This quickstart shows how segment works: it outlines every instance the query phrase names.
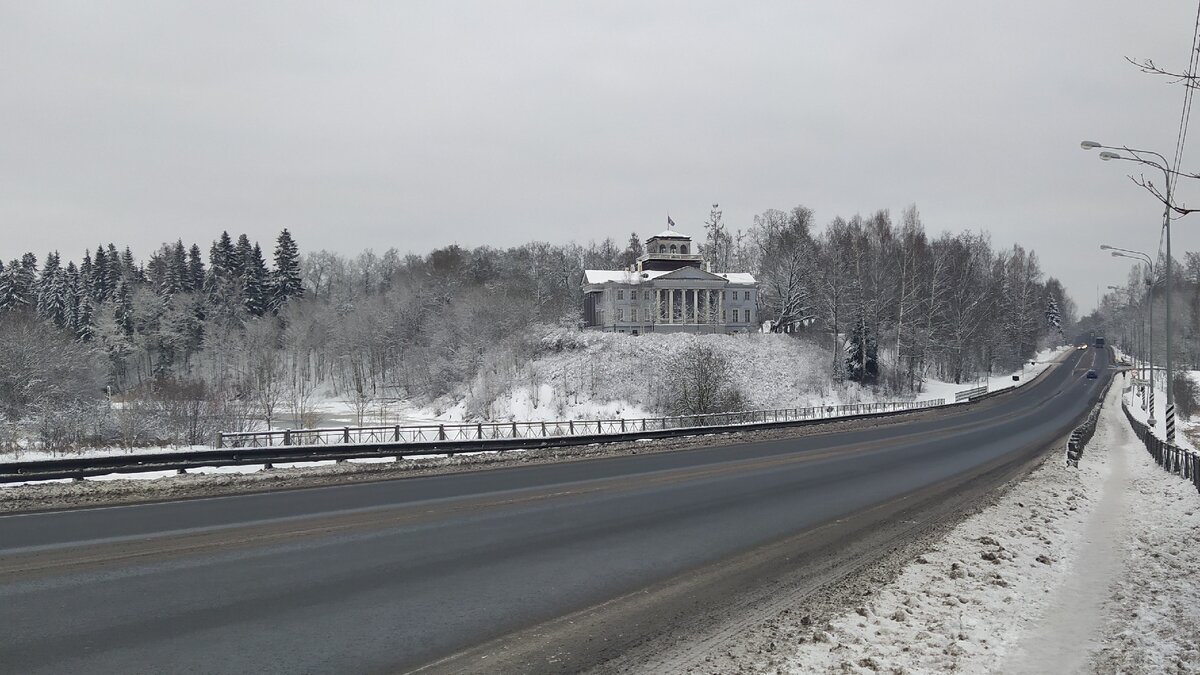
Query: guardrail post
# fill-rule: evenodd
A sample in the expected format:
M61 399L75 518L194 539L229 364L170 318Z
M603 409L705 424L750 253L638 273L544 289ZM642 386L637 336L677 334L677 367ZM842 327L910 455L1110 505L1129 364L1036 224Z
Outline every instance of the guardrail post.
M569 428L569 435L574 435L574 427L573 420L569 420L568 422Z
M224 432L218 432L217 435L215 446L217 449L221 449L223 447L224 437Z
M289 429L284 431L283 438L283 445L287 446L291 445L291 430Z
M546 425L545 421L541 421L541 434L544 438L545 437L547 436L547 432Z
M482 440L483 436L482 429L482 425L481 423L477 423L477 438Z
M347 425L347 427L343 427L343 441L346 445L350 443L350 429Z
M625 423L625 419L621 417L621 422L620 426L621 430L621 433L625 433L626 431Z
M445 429L443 424L439 424L438 431L438 440L444 441L446 438Z
M519 438L516 421L515 423L515 420L512 424L511 428L512 432L512 437L515 438Z

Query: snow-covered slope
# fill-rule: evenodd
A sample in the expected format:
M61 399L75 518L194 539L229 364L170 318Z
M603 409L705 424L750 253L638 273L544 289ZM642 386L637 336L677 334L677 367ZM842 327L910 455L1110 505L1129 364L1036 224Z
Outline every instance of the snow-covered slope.
M782 334L716 335L630 335L592 332L552 331L540 340L535 358L501 364L486 369L469 385L464 398L440 416L456 419L478 415L486 418L537 420L652 416L663 381L663 365L698 344L709 345L731 362L734 383L745 395L748 409L816 406L903 399L851 383L838 384L831 382L832 354L809 341Z

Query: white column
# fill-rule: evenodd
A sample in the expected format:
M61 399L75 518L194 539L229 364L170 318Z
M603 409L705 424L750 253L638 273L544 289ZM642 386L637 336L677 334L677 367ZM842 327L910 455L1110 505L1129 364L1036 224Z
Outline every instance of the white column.
M667 289L668 295L668 323L674 323L674 314L673 310L674 294L674 289Z
M693 303L692 308L693 312L693 323L699 324L699 289L692 289Z
M725 324L724 317L723 299L725 293L724 289L722 289L717 291L718 295L718 305L717 314L718 320L721 324Z

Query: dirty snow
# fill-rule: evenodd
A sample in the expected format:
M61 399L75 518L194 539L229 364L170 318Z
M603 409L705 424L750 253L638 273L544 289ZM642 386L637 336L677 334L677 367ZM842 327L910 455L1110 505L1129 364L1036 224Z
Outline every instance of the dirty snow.
M1200 496L1190 484L1159 469L1131 432L1120 410L1119 382L1109 393L1098 429L1077 470L1066 468L1057 452L991 506L962 522L937 544L905 567L895 580L863 597L863 601L840 616L814 618L792 609L736 638L737 646L721 650L725 656L699 669L710 672L831 673L911 672L1075 672L1200 673L1200 585L1195 583L1195 571L1200 568Z

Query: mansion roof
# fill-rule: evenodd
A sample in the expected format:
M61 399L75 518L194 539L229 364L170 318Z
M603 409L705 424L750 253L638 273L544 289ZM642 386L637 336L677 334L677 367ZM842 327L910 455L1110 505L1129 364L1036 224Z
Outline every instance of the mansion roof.
M668 229L658 234L648 238L649 239L686 239L690 241L691 237L670 229Z

